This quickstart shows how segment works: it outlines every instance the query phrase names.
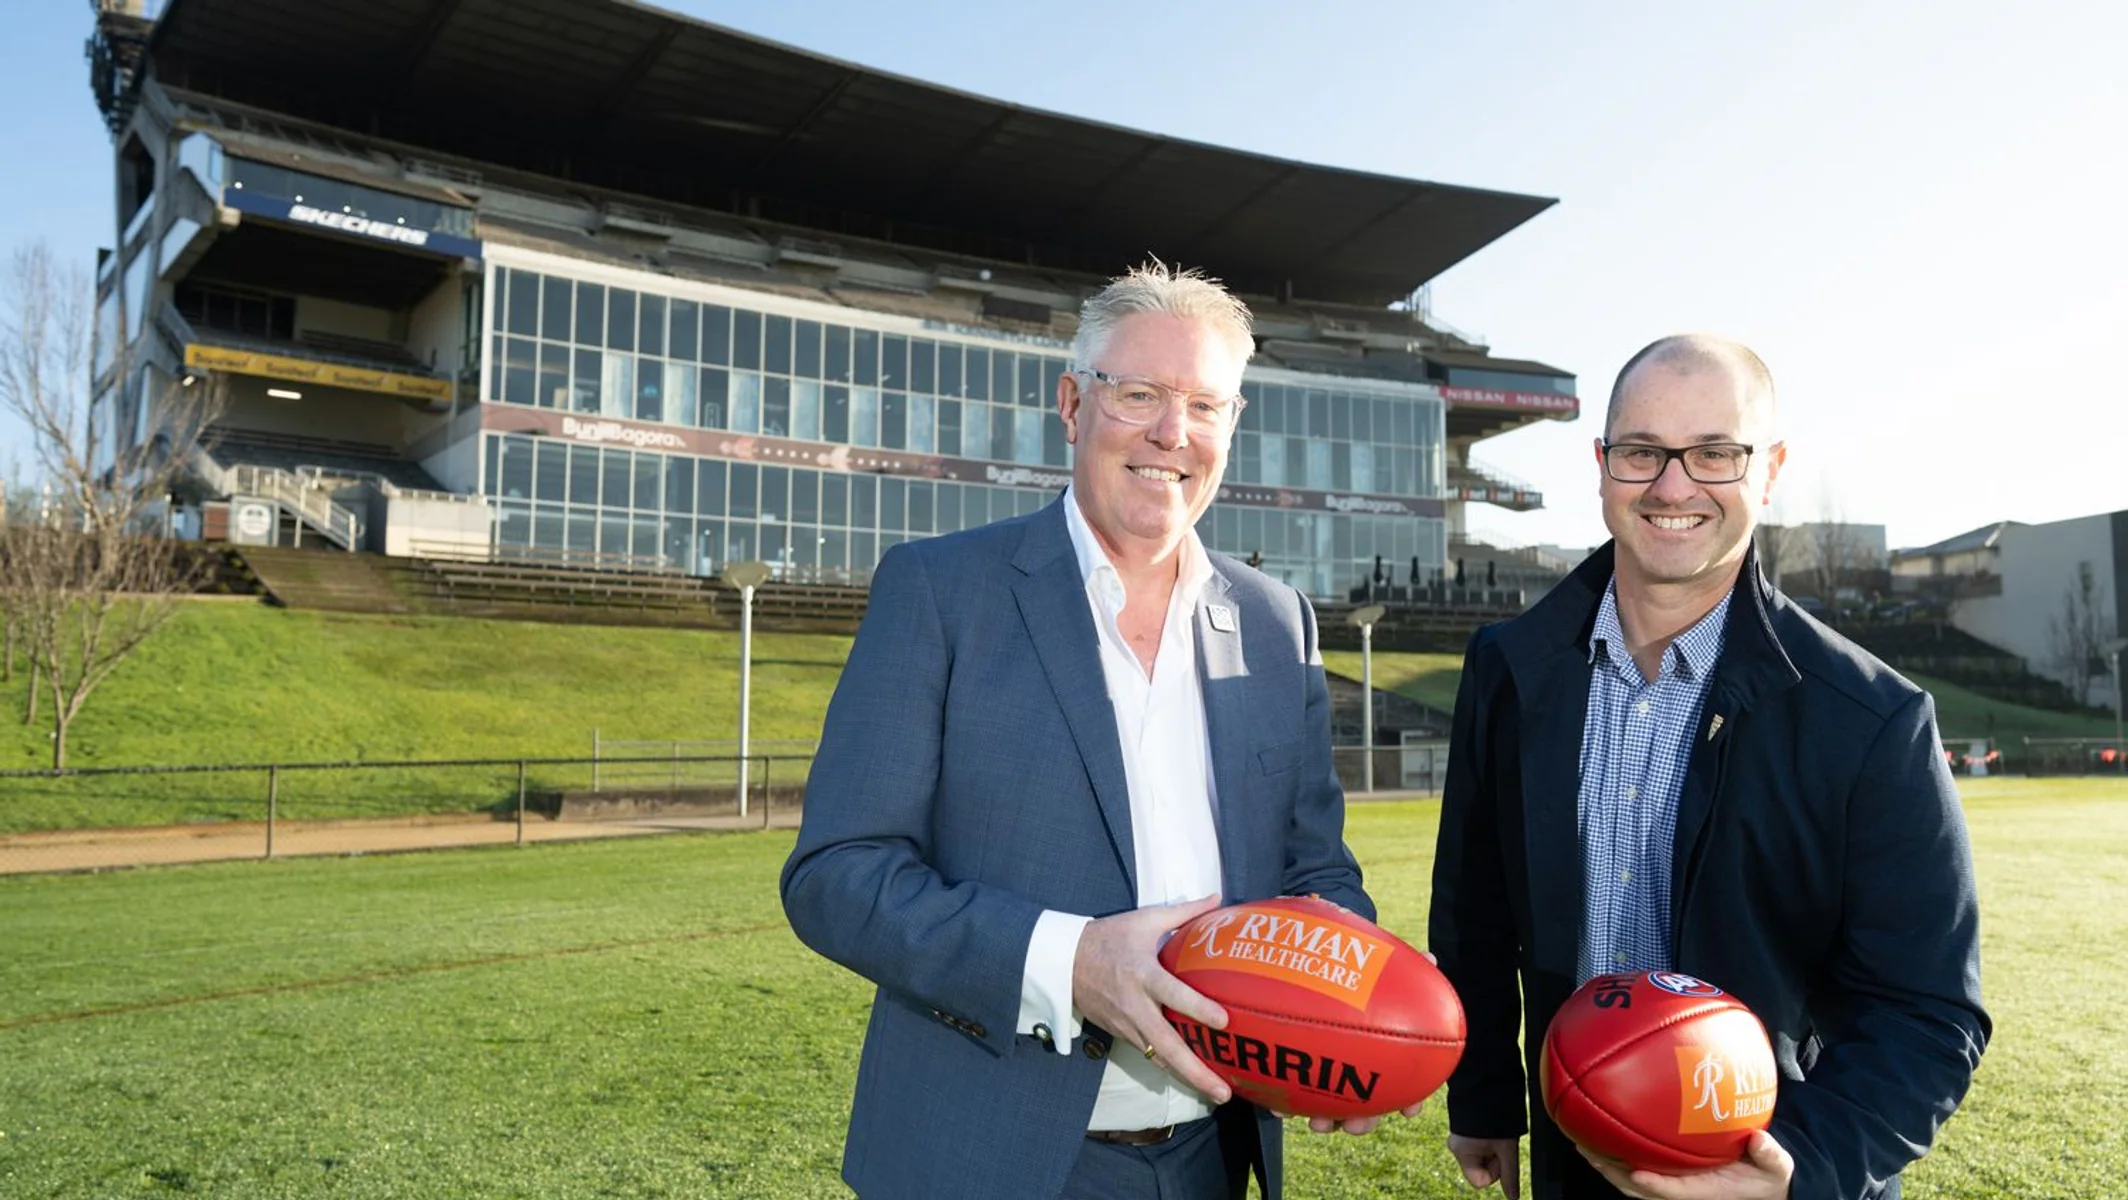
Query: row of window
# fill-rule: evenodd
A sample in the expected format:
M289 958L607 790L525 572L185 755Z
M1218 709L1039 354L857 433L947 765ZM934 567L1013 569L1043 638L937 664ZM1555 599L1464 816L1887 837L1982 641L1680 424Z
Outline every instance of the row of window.
M491 435L485 492L500 499L572 504L617 513L743 518L831 525L927 535L977 526L1041 506L1047 495L1027 489L833 472L562 444L517 436Z
M504 369L495 373L502 402L688 426L1027 465L1069 466L1070 452L1061 421L1046 410L1027 409L672 362L616 352L541 346L542 361L529 358L533 343L500 338ZM1307 439L1246 429L1236 435L1228 475L1234 483L1425 496L1437 494L1442 475L1438 449L1357 441Z
M669 297L507 268L496 269L496 360L505 376L490 398L563 409L588 405L591 397L574 395L565 387L594 388L601 375L577 370L571 349L629 353L640 361L665 360L664 375L673 376L672 364L701 365L782 378L996 403L1038 410L1051 410L1067 359L1060 354L928 339ZM1249 404L1241 427L1274 434L1419 447L1438 444L1441 408L1436 400L1249 380L1242 387ZM692 424L664 409L635 419ZM627 411L581 408L613 415L634 415L632 398Z
M487 493L499 501L498 538L504 545L655 557L705 575L737 559L763 558L785 572L869 573L887 547L904 540L960 530L1038 510L1055 496L1041 490L839 473L555 443L513 435L489 435ZM1415 558L1428 576L1441 568L1446 528L1438 519L1326 513L1214 504L1198 528L1207 545L1240 558L1261 555L1267 570L1315 595L1333 595L1368 575L1379 557L1401 578Z

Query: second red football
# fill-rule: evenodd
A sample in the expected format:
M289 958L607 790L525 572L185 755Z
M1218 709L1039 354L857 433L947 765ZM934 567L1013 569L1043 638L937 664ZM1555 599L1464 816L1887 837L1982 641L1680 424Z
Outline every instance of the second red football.
M1769 1125L1775 1107L1778 1079L1777 1065L1763 1025L1749 1008L1716 986L1676 971L1599 976L1581 986L1552 1019L1543 1047L1542 1095L1550 1117L1579 1145L1632 1167L1673 1175L1705 1171L1741 1158L1752 1133Z

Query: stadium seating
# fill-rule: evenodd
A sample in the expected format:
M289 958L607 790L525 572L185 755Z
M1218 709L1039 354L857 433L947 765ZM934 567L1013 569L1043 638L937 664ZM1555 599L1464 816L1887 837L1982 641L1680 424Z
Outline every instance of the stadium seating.
M224 467L247 465L271 467L296 473L310 472L329 476L353 478L379 476L404 489L437 491L446 490L417 464L402 458L388 446L215 426L205 441L214 460Z

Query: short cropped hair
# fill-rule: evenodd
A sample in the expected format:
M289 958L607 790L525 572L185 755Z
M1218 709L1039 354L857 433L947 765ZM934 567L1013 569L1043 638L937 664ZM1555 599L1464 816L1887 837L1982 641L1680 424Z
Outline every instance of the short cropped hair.
M1749 404L1763 405L1770 429L1775 413L1775 387L1769 368L1755 352L1733 339L1702 333L1675 334L1656 340L1633 355L1619 371L1610 394L1604 425L1604 437L1609 438L1631 378L1643 366L1658 365L1681 371L1724 371L1733 373L1746 387Z
M1194 268L1180 270L1154 258L1115 279L1084 302L1071 352L1074 370L1092 371L1116 327L1127 317L1142 314L1163 314L1202 322L1234 343L1245 359L1254 353L1253 317L1248 307L1219 281Z

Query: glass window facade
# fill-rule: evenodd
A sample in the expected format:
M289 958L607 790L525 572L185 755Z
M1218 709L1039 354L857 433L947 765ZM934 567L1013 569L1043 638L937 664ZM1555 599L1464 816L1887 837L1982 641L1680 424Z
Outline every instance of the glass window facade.
M894 332L498 266L493 267L486 400L671 426L720 430L1065 471L1072 457L1053 407L1057 381L1069 365L1063 349ZM1045 489L785 467L666 452L557 445L529 435L489 433L485 450L487 489L497 502L500 545L656 558L694 573L713 574L730 561L759 557L787 577L862 581L890 545L1038 510L1054 497ZM1248 401L1230 455L1227 484L1433 500L1441 497L1444 405L1425 390L1394 384L1257 371L1243 387ZM1313 595L1341 597L1381 566L1395 583L1434 578L1446 555L1445 523L1439 518L1217 503L1199 525L1208 546L1241 557L1260 556L1264 570Z

